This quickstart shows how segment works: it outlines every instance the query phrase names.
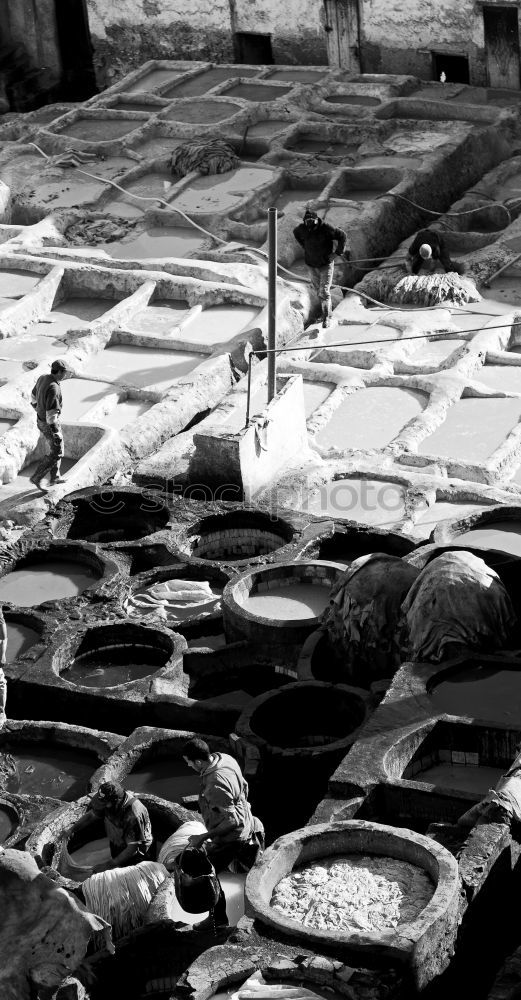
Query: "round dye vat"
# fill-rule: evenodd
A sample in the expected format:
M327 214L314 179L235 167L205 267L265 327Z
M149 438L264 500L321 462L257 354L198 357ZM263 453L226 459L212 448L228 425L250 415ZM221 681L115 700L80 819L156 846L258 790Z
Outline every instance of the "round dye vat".
M178 543L179 550L182 556L189 555L206 561L219 560L230 562L257 558L272 552L293 540L294 530L290 524L280 519L269 517L262 512L240 510L220 515L212 515L197 522L179 536Z
M169 120L189 123L208 124L222 121L228 119L241 110L241 106L229 101L219 101L209 99L205 101L192 101L189 103L172 107L165 116L165 120Z
M471 666L444 675L444 679L431 688L430 693L435 712L462 716L514 725L521 716L521 668L503 669L497 665L485 664L472 664Z
M71 746L30 742L20 743L14 742L3 745L0 742L0 759L4 753L10 754L15 762L15 770L10 775L4 790L16 794L37 794L67 801L73 801L87 793L89 779L99 765L99 760L95 754Z
M381 105L381 100L370 96L345 93L345 94L330 95L324 99L327 103L344 105L361 106L373 107Z
M67 534L70 539L84 539L92 542L125 541L138 539L166 527L169 519L168 508L158 501L146 508L141 494L122 491L112 491L106 490L100 493L95 493L69 501L75 513Z
M513 521L489 521L481 526L459 534L451 543L465 548L495 550L509 553L521 558L521 520Z
M7 636L8 640L7 649L7 662L12 663L19 657L24 655L35 643L39 641L40 637L38 632L25 624L17 622L7 621Z
M68 560L50 560L43 563L32 563L28 560L22 568L14 570L0 578L0 602L5 601L23 607L36 606L48 601L64 600L76 596L97 583L100 578L100 574L85 564Z
M345 748L345 742L364 721L366 713L366 692L340 684L330 684L314 681L299 682L287 684L275 691L270 691L254 699L243 713L237 723L236 730L241 737L257 744L265 751L272 752L297 750L311 754Z
M149 676L162 667L164 663L151 664L149 657L150 652L157 652L150 647L141 647L137 645L127 647L114 647L86 653L77 656L71 666L61 674L63 679L78 685L97 688L107 688L130 683ZM150 662L110 662L111 658L116 660L128 655L138 658L141 653L146 655Z
M0 845L5 843L14 831L16 827L17 823L14 812L9 809L0 802Z
M244 602L243 606L245 610L260 617L271 619L293 620L315 618L321 614L328 602L329 590L326 586L301 583L286 583L282 581L278 587L271 586L269 593L256 593L248 597Z
M182 797L198 794L200 787L200 780L198 775L186 765L182 758L172 756L150 758L138 764L129 775L122 779L123 786L135 792L144 792L181 804Z

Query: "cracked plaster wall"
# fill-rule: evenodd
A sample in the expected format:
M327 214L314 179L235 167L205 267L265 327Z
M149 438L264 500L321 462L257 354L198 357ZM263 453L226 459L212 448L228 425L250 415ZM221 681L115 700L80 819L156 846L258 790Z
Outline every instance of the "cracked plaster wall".
M427 0L361 0L361 39L363 72L412 74L428 79L432 77L432 51L469 56L470 83L485 86L486 78L483 19L481 9L475 6L473 0L441 0L434 4Z

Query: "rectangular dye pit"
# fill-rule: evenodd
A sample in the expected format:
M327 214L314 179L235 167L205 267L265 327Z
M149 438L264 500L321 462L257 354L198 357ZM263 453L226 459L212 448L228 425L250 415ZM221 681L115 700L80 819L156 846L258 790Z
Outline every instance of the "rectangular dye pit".
M312 188L296 187L294 188L286 188L275 198L273 205L278 211L287 214L294 214L298 215L302 214L302 208L309 202L316 200L321 194L322 188Z
M269 183L272 178L272 172L266 168L240 167L225 174L201 177L189 183L172 201L172 205L178 207L187 213L217 213L228 212L234 209L245 196Z
M63 422L74 422L82 419L89 410L106 397L106 395L115 391L113 386L107 382L73 378L64 380L61 384L63 401L62 418ZM101 367L98 354L91 365L94 371Z
M178 351L165 351L125 345L114 345L104 349L102 356L98 355L88 361L84 370L87 375L100 371L107 377L121 383L138 387L153 385L160 390L166 390L180 378L190 373L204 360L200 354Z
M411 779L419 782L432 784L436 786L452 788L475 793L481 797L485 795L490 788L494 788L496 784L502 776L503 770L499 768L476 766L461 764L439 763L426 768L418 773L413 775Z
M239 65L236 68L222 67L217 67L199 74L191 79L168 88L161 96L176 98L184 97L200 96L206 93L211 89L227 80L234 79L238 77L251 77L257 75L261 67L248 69Z
M455 402L448 410L444 423L422 442L419 449L422 454L440 455L449 458L465 460L471 462L485 462L501 444L518 422L521 415L521 400L493 398L489 399L469 398Z
M103 315L117 304L116 300L92 297L71 297L54 306L52 312L66 318L63 322L74 328L86 326Z
M128 238L122 241L116 241L99 247L113 258L122 259L174 258L183 258L199 250L206 240L192 228L151 226L139 232L130 234Z
M431 367L441 365L445 362L453 355L455 351L466 344L465 340L457 338L451 338L449 339L442 339L430 342L423 341L418 345L417 360L418 364Z
M34 289L44 275L25 270L13 268L8 270L0 269L0 297L7 299L19 299ZM14 303L10 302L7 304L11 305Z
M179 77L179 72L175 72L171 70L156 69L148 73L130 85L126 86L124 93L129 94L148 92L155 90L160 87L168 81L172 81Z
M486 365L475 372L475 379L483 383L489 388L521 394L521 366L495 365Z
M167 335L178 326L179 322L187 316L190 308L187 302L182 300L157 300L135 314L127 323L128 328L139 333L160 335Z
M277 70L270 74L269 79L275 81L287 82L305 84L313 83L322 78L326 75L327 70L301 70L297 69ZM241 71L241 76L244 75Z
M15 360L21 362L29 360L38 361L48 356L53 358L65 349L61 340L55 340L49 337L35 336L20 336L4 339L0 344L0 376L4 376L4 358Z
M203 125L215 124L231 117L243 109L240 105L230 100L221 100L219 94L219 98L208 98L204 100L193 100L183 104L177 101L164 115L164 120L169 121L180 122Z
M426 401L425 395L413 390L391 387L375 387L361 390L350 395L336 408L327 424L317 433L314 440L321 448L329 449L333 448L340 451L350 449L378 449L384 447L395 438L408 422L418 416L424 408Z
M402 519L405 513L405 491L402 486L388 482L352 478L325 483L321 488L312 491L302 504L302 510L315 515L352 520L360 523L385 527L392 527Z
M111 118L106 118L101 116L94 118L85 118L81 117L59 130L59 134L93 143L96 143L118 139L143 126L145 119Z
M182 332L183 340L199 344L211 345L225 343L243 331L250 329L255 325L255 321L262 311L258 306L242 305L220 305L207 308L193 318Z
M284 96L290 92L291 88L282 86L276 87L272 87L262 84L245 84L239 83L227 90L226 97L234 97L253 102L265 102L272 101Z
M427 508L420 514L415 523L424 526L426 530L432 530L441 522L447 520L454 520L468 517L472 514L483 511L485 509L483 505L475 504L460 504L440 501Z
M108 413L98 420L100 423L115 430L120 430L144 415L151 407L150 403L137 400L126 400L119 403Z

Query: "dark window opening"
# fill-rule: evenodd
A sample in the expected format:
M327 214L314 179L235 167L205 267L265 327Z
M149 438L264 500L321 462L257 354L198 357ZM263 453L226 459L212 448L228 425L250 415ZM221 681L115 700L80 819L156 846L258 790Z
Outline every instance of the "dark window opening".
M269 35L249 33L235 33L234 38L236 54L236 61L239 63L257 65L272 65L274 61L272 51L271 38Z
M450 83L456 83L469 84L470 80L469 73L469 64L468 57L464 56L458 56L442 53L432 52L433 64L433 79L439 82L442 74L445 74L445 82Z
M83 101L97 93L93 62L93 49L90 36L86 0L55 0L55 6L58 38L63 71L60 98L69 101Z

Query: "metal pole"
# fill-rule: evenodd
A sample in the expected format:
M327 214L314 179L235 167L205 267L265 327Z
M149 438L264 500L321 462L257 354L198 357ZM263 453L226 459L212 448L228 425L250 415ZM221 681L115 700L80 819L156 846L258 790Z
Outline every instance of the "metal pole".
M254 355L254 351L251 351L248 357L248 371L247 394L247 400L246 419L245 426L248 427L249 425L250 413L251 391L252 360Z
M268 391L268 404L272 401L276 392L276 297L277 291L276 287L277 277L277 208L269 208L268 213L268 352L268 373L267 377Z

